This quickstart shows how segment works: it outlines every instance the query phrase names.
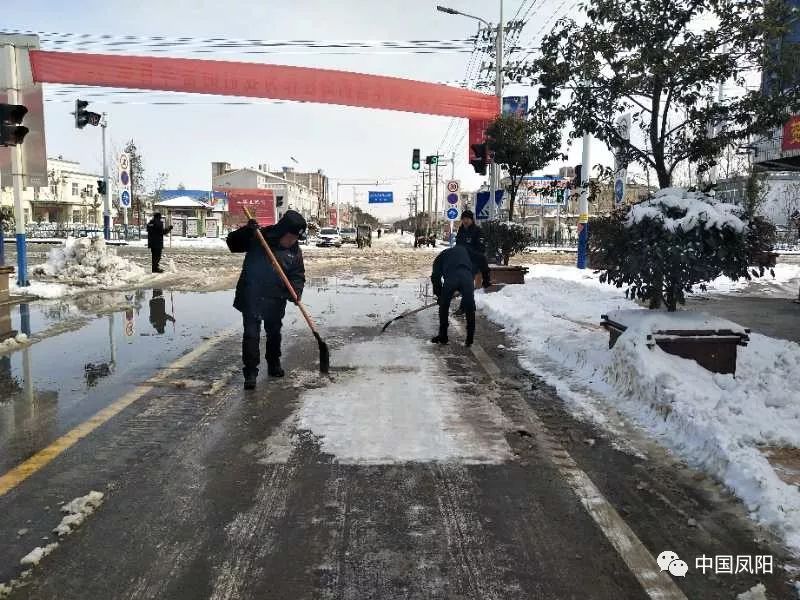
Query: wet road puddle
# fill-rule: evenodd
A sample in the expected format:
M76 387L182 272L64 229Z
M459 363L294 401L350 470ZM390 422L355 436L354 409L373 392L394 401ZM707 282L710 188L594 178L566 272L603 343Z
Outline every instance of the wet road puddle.
M203 293L150 289L110 292L63 301L49 301L0 307L0 336L24 332L32 343L0 355L0 473L7 470L139 385L148 381L157 372L220 331L240 324L240 314L232 308L233 290ZM417 304L424 289L416 282L378 283L362 279L329 277L309 280L304 299L324 333L358 327L377 327L385 318ZM207 395L217 393L241 368L226 361L215 371L198 376L179 372L157 383L163 393ZM286 344L307 332L299 312L289 305L285 322ZM355 368L335 354L335 376L349 376ZM330 384L330 379L321 381L316 373L301 390ZM343 343L333 335L336 345Z

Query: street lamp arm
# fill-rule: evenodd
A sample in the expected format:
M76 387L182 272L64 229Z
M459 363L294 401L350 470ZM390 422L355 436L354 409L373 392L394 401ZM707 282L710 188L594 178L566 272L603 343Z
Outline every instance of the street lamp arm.
M478 21L484 24L491 29L492 25L488 22L482 18L459 11L458 10L442 6L437 6L437 11L453 15L458 15L473 19Z

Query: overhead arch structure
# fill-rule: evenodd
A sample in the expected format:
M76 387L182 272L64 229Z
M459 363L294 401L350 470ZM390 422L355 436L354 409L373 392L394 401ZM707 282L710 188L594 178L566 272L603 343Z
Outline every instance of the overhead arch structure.
M499 113L499 100L494 96L439 84L390 77L334 70L242 62L144 56L135 56L31 50L30 57L33 77L36 82L154 90L262 98L331 104L465 118L474 122L492 119Z

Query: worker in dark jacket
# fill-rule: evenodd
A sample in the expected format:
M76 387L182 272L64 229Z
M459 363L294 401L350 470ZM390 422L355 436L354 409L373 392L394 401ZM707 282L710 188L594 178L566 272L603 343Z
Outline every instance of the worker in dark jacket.
M481 229L475 222L474 218L474 214L471 210L467 209L462 212L461 224L457 232L456 239L456 245L463 245L468 247L471 251L484 254L486 249Z
M160 213L156 212L148 223L146 227L148 239L148 247L151 251L152 273L163 273L159 266L163 250L164 242L164 236L170 232L173 228L172 226L165 227L165 224Z
M273 267L255 234L259 224L251 219L247 225L230 233L227 239L228 248L233 252L246 252L241 274L237 284L234 307L243 314L243 333L242 352L244 367L245 389L255 389L260 359L260 328L263 320L266 337L266 357L269 376L274 377L284 377L284 371L281 366L281 330L287 302L291 296L280 276ZM307 228L306 220L297 212L288 210L276 225L260 228L261 232L284 271L298 297L302 295L305 279L304 260L298 241Z
M475 325L475 312L473 264L469 252L465 246L454 246L443 251L434 259L431 278L434 294L438 297L439 307L439 333L430 341L440 344L448 344L449 308L455 292L460 292L467 323L467 335L465 343L468 347L473 344ZM484 279L484 285L488 285L488 280Z

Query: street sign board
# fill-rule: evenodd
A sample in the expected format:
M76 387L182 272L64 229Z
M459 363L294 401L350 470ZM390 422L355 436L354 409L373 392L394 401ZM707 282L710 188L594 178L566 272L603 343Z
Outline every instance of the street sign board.
M130 176L127 170L121 170L120 173L120 182L122 186L126 188L129 187L130 183Z
M476 196L476 220L487 220L491 217L489 210L489 200L490 194L487 190L483 192L479 192ZM503 190L496 190L495 195L495 202L498 209L502 206L503 194Z
M446 185L446 188L449 193L455 193L459 192L460 188L460 181L456 180L449 180Z
M457 208L453 207L451 207L446 211L446 215L448 219L452 221L456 220L459 216L459 212L460 212Z
M393 192L389 191L368 191L368 204L374 204L393 203Z
M622 203L624 196L624 180L618 177L615 182L614 193L615 203L618 204Z
M459 199L459 195L456 193L449 193L447 197L447 202L452 205L456 205L458 203Z
M119 157L119 162L118 160L119 167L121 171L128 171L130 166L130 158L128 153L121 153Z
M131 202L131 198L129 190L123 189L120 194L120 203L126 208L130 206Z

